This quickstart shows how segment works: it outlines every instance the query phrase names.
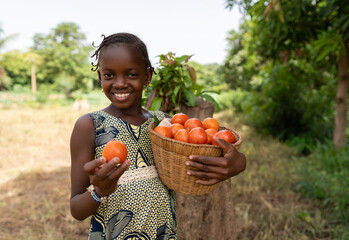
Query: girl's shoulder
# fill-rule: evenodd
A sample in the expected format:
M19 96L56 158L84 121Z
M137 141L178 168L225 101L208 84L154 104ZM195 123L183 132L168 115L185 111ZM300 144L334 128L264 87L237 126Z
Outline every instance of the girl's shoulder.
M106 117L107 117L102 110L98 110L96 111L90 112L83 115L78 118L75 124L75 128L80 129L78 130L83 131L94 130L96 126L103 122Z
M93 122L91 116L90 117L89 113L87 113L83 115L78 118L75 124L75 125L82 126L87 126L93 124Z
M94 130L94 124L92 119L89 114L84 114L78 118L73 129L72 136L76 136L76 139L80 140L83 139L90 139L90 137L93 138Z

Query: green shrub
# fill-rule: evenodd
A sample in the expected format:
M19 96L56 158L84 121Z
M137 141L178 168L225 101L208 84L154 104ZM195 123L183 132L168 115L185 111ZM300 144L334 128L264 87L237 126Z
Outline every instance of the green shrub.
M224 110L233 108L235 112L242 112L246 105L249 100L250 96L249 92L241 90L242 89L238 89L234 90L223 91L219 94L221 95L215 95L214 97L218 105L218 109L215 110L217 111L222 111Z
M31 92L30 86L28 85L15 84L13 87L13 92L16 93L30 94Z
M318 144L309 157L301 158L304 162L303 168L301 170L302 180L297 183L296 191L300 192L306 196L309 197L320 199L326 207L333 208L333 212L342 224L349 224L349 143L342 150L338 151L335 150L332 143L328 142L325 144Z
M303 66L308 63L294 60L285 64L279 63L271 64L265 67L253 81L253 85L254 89L251 100L247 101L247 105L242 110L248 115L248 119L255 128L262 133L269 134L282 140L292 139L297 138L292 142L297 142L301 138L305 138L308 144L313 144L317 141L321 141L327 138L331 138L334 120L334 95L335 91L322 82L332 79L326 79L326 75L320 75L316 72L309 71L305 71Z

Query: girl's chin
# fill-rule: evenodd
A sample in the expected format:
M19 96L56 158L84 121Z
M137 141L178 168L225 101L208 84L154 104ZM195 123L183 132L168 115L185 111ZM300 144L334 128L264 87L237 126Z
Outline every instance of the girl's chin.
M113 101L112 104L115 108L122 110L122 109L125 110L135 107L136 103L135 102L125 101L119 102L121 101Z

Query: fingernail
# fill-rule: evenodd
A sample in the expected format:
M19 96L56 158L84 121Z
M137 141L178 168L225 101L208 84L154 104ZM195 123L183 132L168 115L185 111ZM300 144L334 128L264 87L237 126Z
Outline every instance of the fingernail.
M191 172L189 171L186 172L188 173L186 174L191 175Z
M114 164L118 164L119 161L117 159L113 158L112 160L111 158L112 163Z
M186 160L185 165L189 166L190 164L188 160L187 162Z

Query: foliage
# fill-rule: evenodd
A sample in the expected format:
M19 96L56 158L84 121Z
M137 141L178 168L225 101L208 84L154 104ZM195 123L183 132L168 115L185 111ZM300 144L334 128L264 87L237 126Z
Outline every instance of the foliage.
M170 52L167 54L163 54L159 56L159 66L155 69L156 74L150 84L145 90L145 98L148 99L147 108L154 110L160 110L167 112L173 112L178 111L180 104L185 104L189 106L195 106L196 102L195 97L199 96L211 102L216 103L214 99L209 94L211 91L205 89L205 86L197 83L197 78L195 70L189 63L189 59L193 56L185 55L176 58L175 53Z
M214 96L217 103L219 107L218 109L215 109L215 111L221 111L229 109L233 109L235 112L240 113L244 111L247 107L247 105L251 100L251 96L250 92L237 88L238 89L222 91L220 95Z
M8 77L4 68L0 66L0 91L4 90L9 88L12 83L12 80Z
M249 21L245 21L240 27L239 32L233 30L229 32L227 39L229 47L228 53L223 65L219 68L217 72L222 80L228 84L229 87L234 88L240 88L246 90L251 90L251 80L254 75L258 74L258 69L260 68L261 62L260 58L255 52L249 51L250 42L254 41L250 38L252 37L248 30L253 27L253 22Z
M328 142L325 144L318 144L314 150L314 152L310 157L301 159L305 165L301 170L303 178L297 185L296 190L309 197L319 198L326 207L331 207L338 218L338 221L348 225L349 221L349 145L347 144L342 150L338 151L335 150L332 143Z
M191 65L195 70L197 77L197 83L201 85L205 85L206 90L207 89L211 89L216 92L225 90L229 87L228 86L224 81L224 80L219 73L220 65L216 63L208 64L203 65L194 61L189 62Z
M254 91L251 100L244 110L249 116L250 124L266 133L283 140L292 139L296 137L303 137L309 140L307 143L312 144L319 140L323 140L332 136L332 126L334 117L333 113L334 103L332 100L334 97L334 92L324 86L316 88L316 79L319 79L318 73L307 69L312 67L305 62L298 60L293 60L285 64L271 64L260 73L260 78L256 78L253 84ZM305 152L311 149L303 145L301 151ZM334 80L329 78L328 81ZM327 77L321 76L325 79Z
M8 83L5 89L9 90L12 90L15 84L16 85L30 86L30 63L23 60L26 56L26 54L17 50L13 51L7 52L0 55L0 65L5 69L7 77L9 78L12 86L11 87Z
M333 0L304 1L268 0L253 1L249 0L226 0L227 7L231 8L237 4L247 15L238 32L232 31L228 38L230 49L224 65L220 71L228 84L233 87L251 91L253 100L247 103L243 109L250 119L250 123L263 133L271 134L292 144L299 144L301 152L307 152L319 140L323 140L331 137L334 125L335 94L337 85L336 80L338 73L338 55L349 35L347 31L343 31L349 26L348 7L343 1Z
M72 91L79 89L91 90L91 86L93 86L93 74L90 70L89 53L93 48L85 44L86 36L80 30L78 25L69 22L59 24L48 34L35 34L34 39L34 45L33 50L43 58L43 63L39 67L37 77L39 83L50 83L55 85L57 89L65 92L67 97L71 96Z

